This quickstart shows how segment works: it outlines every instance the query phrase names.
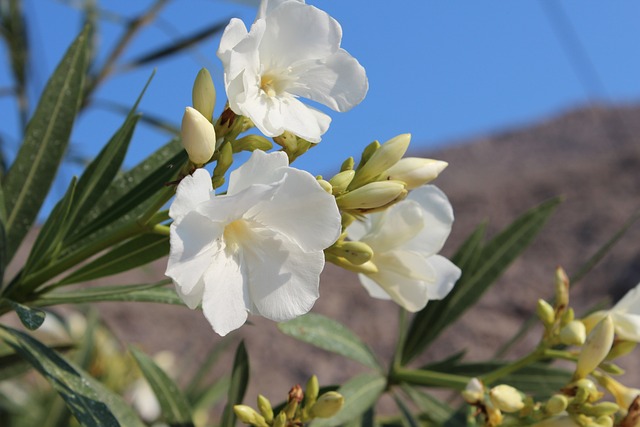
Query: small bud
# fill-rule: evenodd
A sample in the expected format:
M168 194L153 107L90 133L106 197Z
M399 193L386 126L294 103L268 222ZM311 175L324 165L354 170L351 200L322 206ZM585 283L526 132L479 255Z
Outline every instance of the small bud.
M375 152L381 146L379 142L377 141L373 141L373 142L366 146L361 155L360 161L358 165L358 169L362 168Z
M292 419L294 418L299 405L303 401L304 393L300 385L295 385L290 389L288 396L288 400L286 405L284 411L288 419Z
M282 411L274 418L273 427L285 427L287 423L287 419L286 415L284 411Z
M348 170L352 170L354 167L354 161L353 157L350 157L344 161L341 166L340 171L342 172Z
M345 191L355 175L355 171L351 170L346 170L337 174L332 178L328 181L332 184L334 194L339 194Z
M181 135L182 143L189 156L190 161L196 165L200 166L208 162L211 158L215 149L216 139L215 131L213 125L199 112L195 109L190 107L186 107L181 126Z
M371 261L366 262L362 264L358 265L352 263L345 258L334 255L329 251L325 251L325 260L347 270L357 272L355 273L370 274L374 274L379 271L376 265Z
M578 346L584 344L586 337L586 330L584 325L581 321L573 320L565 325L559 332L560 343L567 345L576 345Z
M536 313L545 326L551 326L555 321L555 312L553 307L549 303L542 299L539 299L537 303Z
M568 406L569 401L567 397L561 394L557 394L550 397L545 406L546 412L551 415L557 415L564 411Z
M592 406L590 405L583 405L582 412L586 415L596 417L606 416L611 415L616 413L620 408L617 403L611 402L602 402Z
M233 152L236 153L243 151L247 151L251 152L257 150L267 151L273 149L273 143L265 137L259 135L251 134L252 135L247 135L232 142L233 146Z
M598 400L602 397L602 393L599 392L594 382L587 378L583 378L576 381L571 385L567 388L572 391L574 395L574 401L571 403L576 403L581 404L587 402L594 402Z
M403 134L395 137L384 143L376 150L373 153L363 166L357 170L354 179L349 186L350 189L354 189L370 182L376 178L399 161L405 153L409 145L411 137L410 134Z
M624 410L630 409L629 408L635 399L640 396L640 389L629 388L612 378L606 375L598 375L597 378L598 382L615 398L617 405Z
M269 425L273 420L274 415L272 407L270 401L264 396L259 394L257 398L257 407L261 414L264 418Z
M637 342L628 341L616 340L613 345L613 346L606 359L609 360L613 360L619 357L625 356L634 350L637 345Z
M217 178L224 177L227 171L233 162L233 152L232 147L230 142L226 142L222 144L219 150L218 159L215 167L213 173L213 177L214 181L218 181ZM218 187L214 185L214 189Z
M558 311L564 311L568 307L569 303L569 279L564 270L560 266L556 270L555 284L556 286L556 305L560 310Z
M253 425L259 427L268 427L268 425L263 417L259 414L252 408L246 405L234 405L233 409L238 419L242 422L246 424Z
M603 416L598 417L595 423L597 427L613 427L613 418L610 416L603 415Z
M467 384L465 388L462 392L462 396L465 401L470 404L475 404L484 400L484 394L485 390L484 386L481 381L477 378L472 378Z
M430 182L436 178L449 164L443 161L421 158L409 157L400 159L397 163L389 168L382 174L381 179L390 180L396 180L404 182L408 190L414 189Z
M335 415L342 407L344 403L344 398L339 392L331 391L320 396L310 410L310 415L315 418L329 418Z
M507 413L516 412L524 408L524 403L522 395L518 390L511 386L503 384L492 388L489 392L489 396L494 406L500 410Z
M328 249L331 253L339 257L345 258L347 260L351 263L357 265L361 265L371 260L373 256L373 251L369 245L363 242L356 241L340 242Z
M575 319L575 313L573 309L574 308L568 307L561 316L561 325L563 326L567 324Z
M589 374L594 371L605 358L611 349L614 337L614 325L610 316L605 316L591 332L587 338L578 359L574 378L584 378Z
M332 194L333 190L331 183L321 178L316 178L318 183L319 183L323 190L329 194Z
M216 92L210 73L206 68L202 68L198 73L195 80L192 91L192 101L194 108L200 112L208 121L211 121L216 100Z
M341 209L358 211L378 208L384 206L393 201L407 194L407 190L404 188L404 184L394 181L383 181L370 183L347 193L336 198L336 202Z
M319 391L319 385L317 376L313 375L308 381L305 388L305 395L304 404L306 408L310 408L316 401L318 397Z

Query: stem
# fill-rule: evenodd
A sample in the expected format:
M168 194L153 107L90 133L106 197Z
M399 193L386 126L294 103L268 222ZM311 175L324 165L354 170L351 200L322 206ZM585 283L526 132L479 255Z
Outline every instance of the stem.
M405 382L411 384L427 386L452 388L458 390L463 390L471 379L470 377L427 370L417 370L399 367L393 370L390 375L390 379L394 382Z
M399 313L398 338L397 347L396 347L392 363L390 367L389 378L392 378L393 372L401 368L402 353L407 333L407 312L403 307L399 307L400 312Z
M539 347L531 353L513 362L495 370L479 378L486 386L512 373L538 361L548 357L544 347Z
M152 233L165 236L169 236L170 234L170 228L167 226L159 224L155 224L152 229Z

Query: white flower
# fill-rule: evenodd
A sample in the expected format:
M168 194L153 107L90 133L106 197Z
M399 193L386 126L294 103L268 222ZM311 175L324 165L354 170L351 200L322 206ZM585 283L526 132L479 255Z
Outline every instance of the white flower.
M610 315L615 327L615 332L618 339L640 343L640 284L631 290L610 310L596 311L582 320L589 331L602 319L608 315Z
M368 84L364 68L348 53L340 47L342 32L339 23L325 12L297 0L263 0L258 15L248 33L243 21L233 18L225 30L217 53L224 66L225 86L231 109L237 114L249 117L260 131L267 136L274 137L288 131L311 142L319 142L332 120L327 115L302 103L297 97L307 98L325 105L336 111L347 111L362 101L368 89Z
M200 168L180 182L170 213L173 222L170 233L171 250L166 274L172 279L181 298L192 309L201 303L204 314L216 332L222 335L240 327L246 321L248 313L257 314L276 321L285 321L308 312L318 297L319 275L324 265L324 250L337 239L341 230L341 219L334 198L325 192L309 173L288 166L287 156L284 152L266 153L256 150L247 162L231 173L227 195L216 196L212 190L211 177L206 170Z
M444 257L437 255L449 235L453 221L453 212L450 204L444 193L434 186L424 186L411 192L407 198L384 211L368 215L363 222L355 221L348 229L348 235L353 240L358 240L368 244L374 251L372 262L379 268L377 273L359 275L360 281L372 297L384 299L391 299L409 311L414 312L423 309L429 300L445 298L461 274L460 269Z

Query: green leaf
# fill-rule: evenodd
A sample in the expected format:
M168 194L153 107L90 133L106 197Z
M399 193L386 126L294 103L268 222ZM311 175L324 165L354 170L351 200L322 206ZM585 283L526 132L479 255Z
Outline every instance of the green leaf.
M195 411L204 410L208 410L215 405L227 395L231 383L229 375L224 375L197 395L194 394L192 402Z
M30 53L25 15L22 10L22 1L18 0L10 0L3 3L2 11L0 11L2 20L1 25L2 35L6 41L14 79L15 83L15 90L22 128L25 125L28 113L27 78L30 61Z
M420 423L414 416L406 404L401 397L394 392L393 397L396 404L400 410L402 417L404 425L408 427L420 427Z
M131 270L142 265L149 263L166 255L169 253L169 237L153 234L144 234L133 238L117 247L95 260L77 270L58 283L57 286L60 286L87 281Z
M386 379L381 375L377 373L367 373L356 376L342 385L337 391L344 396L345 400L344 406L334 417L327 419L316 419L311 424L312 427L332 427L340 425L360 416L375 404L385 389L386 385Z
M174 289L165 287L171 281L165 280L160 282L151 284L125 285L95 287L70 291L58 292L51 292L41 295L39 299L33 301L32 304L36 306L43 307L62 304L78 304L94 302L114 301L131 302L148 302L178 305L185 305L176 293Z
M223 413L221 423L221 427L235 427L236 417L232 406L242 403L246 390L249 378L249 361L244 342L240 342L236 351L230 385L228 393L228 398Z
M41 326L45 319L45 313L44 311L28 307L17 302L11 300L7 300L9 304L17 314L21 322L24 326L30 330L36 330Z
M145 427L129 406L118 396L110 391L99 382L45 345L26 334L8 327L1 327L0 332L2 338L44 376L65 401L69 409L81 425L87 427L117 427L121 426L134 427Z
M54 179L57 170L68 144L75 117L82 99L82 92L87 64L86 60L88 27L85 28L68 50L45 87L39 103L26 129L24 140L13 164L2 183L7 211L7 220L5 224L8 244L7 253L10 260L34 221Z
M162 410L162 419L171 426L193 426L191 411L188 401L177 386L174 381L170 379L162 369L158 367L150 357L135 348L129 348L142 372L157 398Z
M211 348L201 364L199 365L198 369L194 374L189 384L186 389L186 393L190 401L194 401L199 399L202 393L202 388L209 389L209 386L201 387L202 382L207 378L209 373L222 355L233 341L228 335Z
M474 260L473 256L465 258L472 260L476 268L464 270L456 285L445 299L438 301L432 301L414 317L409 329L408 338L405 342L403 353L402 363L405 364L421 353L444 329L450 325L478 300L482 295L500 276L515 259L530 245L560 201L556 198L546 202L530 210L521 216L483 247L479 256ZM478 230L467 241L471 247L471 242Z
M454 410L446 404L440 401L434 397L419 390L407 384L401 384L402 391L403 390L422 412L423 416L436 425L443 425L454 416ZM453 425L458 425L462 427L467 424L456 424L455 421Z
M285 334L328 351L339 354L345 357L349 358L369 367L380 370L382 369L376 359L371 350L351 331L341 324L333 320L318 314L310 313L287 322L278 324L278 328Z

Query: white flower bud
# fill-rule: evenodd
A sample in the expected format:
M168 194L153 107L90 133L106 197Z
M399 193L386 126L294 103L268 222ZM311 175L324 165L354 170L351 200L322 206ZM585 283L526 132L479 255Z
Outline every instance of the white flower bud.
M585 343L586 337L586 330L584 325L581 321L573 320L568 323L560 330L559 335L560 340L562 344L569 345L581 345Z
M564 411L568 407L568 403L569 403L568 399L565 395L557 394L550 397L545 406L546 412L551 415L557 415Z
M382 176L382 179L398 180L404 182L408 191L428 183L433 180L448 166L447 162L437 160L412 157L400 159L397 163L386 170Z
M392 166L396 164L404 155L410 143L411 134L401 134L391 139L383 144L375 151L364 165L357 171L354 179L350 185L350 188L356 188L376 178Z
M216 140L215 131L213 125L197 110L187 106L182 120L181 133L182 143L192 163L199 165L203 165L211 159L215 148Z
M628 410L632 403L640 394L640 389L629 388L609 376L603 375L597 377L598 382L612 394L615 399L617 404L624 410Z
M382 181L367 184L348 193L336 198L339 207L346 210L362 210L373 209L384 206L393 201L407 194L404 184L396 181Z
M331 183L323 179L317 179L318 182L323 189L324 190L329 194L332 194L333 189L332 188Z
M354 170L349 169L341 172L337 174L329 180L333 188L334 194L338 194L346 190L346 189L351 182L355 174Z
M335 415L342 407L344 403L344 398L339 392L331 391L320 396L312 407L310 411L311 416L317 418L329 418Z
M549 303L542 299L539 299L537 303L536 312L538 316L546 327L554 323L555 319L555 311L553 307Z
M194 108L200 112L208 121L211 121L214 109L216 98L216 92L210 73L206 68L202 68L198 73L195 80L192 91L192 101Z
M467 384L465 388L462 392L462 396L467 403L472 404L478 403L484 399L484 386L481 381L477 378L472 378Z
M611 318L608 314L604 319L601 320L591 332L587 338L582 350L578 358L574 378L584 378L598 367L598 366L606 357L612 347L614 336L614 325Z
M511 386L503 384L492 388L489 392L489 396L494 406L500 410L507 413L516 412L524 408L524 403L522 395L518 390Z

